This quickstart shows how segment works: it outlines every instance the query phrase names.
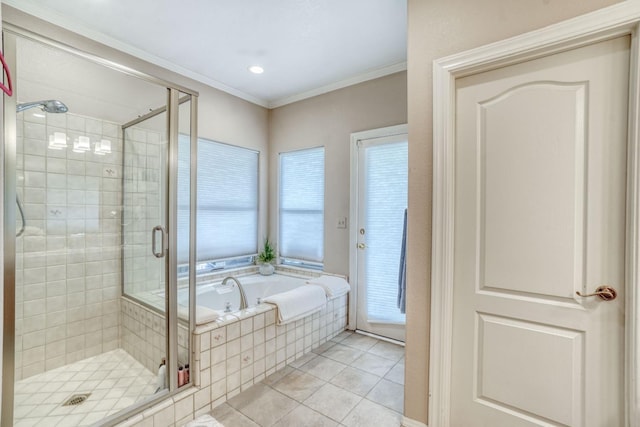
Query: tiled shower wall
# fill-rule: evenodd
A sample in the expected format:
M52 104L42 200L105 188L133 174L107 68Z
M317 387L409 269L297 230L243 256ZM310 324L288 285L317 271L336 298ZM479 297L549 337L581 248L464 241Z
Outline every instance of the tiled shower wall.
M43 114L36 108L17 115L17 192L23 203L26 219L26 231L16 240L16 379L20 379L119 347L119 298L121 291L121 245L122 155L121 127L117 124L72 114ZM56 150L48 147L49 136L55 132L64 132L69 140L67 149ZM73 152L73 143L81 135L91 139L91 151L79 153ZM100 155L94 153L94 143L103 139L111 140L111 153ZM17 213L17 228L21 226Z

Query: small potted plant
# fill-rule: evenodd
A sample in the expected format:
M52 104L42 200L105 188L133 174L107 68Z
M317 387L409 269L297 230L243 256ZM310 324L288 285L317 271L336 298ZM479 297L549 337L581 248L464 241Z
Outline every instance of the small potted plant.
M273 274L275 269L271 262L275 259L275 251L273 246L268 237L265 240L262 252L259 253L257 258L260 265L259 269L259 273L263 275L269 275Z

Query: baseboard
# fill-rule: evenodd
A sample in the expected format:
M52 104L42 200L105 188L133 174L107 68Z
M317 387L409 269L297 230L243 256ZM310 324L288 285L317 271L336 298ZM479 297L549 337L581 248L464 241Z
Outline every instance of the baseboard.
M402 427L428 427L427 425L421 422L408 418L405 416L403 416L402 421Z
M371 333L363 331L358 329L354 329L354 332L362 335L369 336L378 340L389 342L400 346L405 347L405 342L400 341L390 338Z

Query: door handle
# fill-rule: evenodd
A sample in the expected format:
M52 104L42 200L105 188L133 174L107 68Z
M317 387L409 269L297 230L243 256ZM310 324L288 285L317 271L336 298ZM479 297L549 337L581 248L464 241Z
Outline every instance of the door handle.
M358 249L365 249L366 247L367 246L363 243L358 243L357 246Z
M596 289L594 293L588 294L582 294L578 291L575 292L579 296L584 297L599 296L602 300L606 301L610 301L614 300L617 296L617 291L613 287L609 286L601 286Z
M164 257L165 253L165 241L166 231L162 226L158 225L152 229L152 253L156 258L160 258ZM161 233L161 246L160 251L156 251L156 236L158 231L162 232Z

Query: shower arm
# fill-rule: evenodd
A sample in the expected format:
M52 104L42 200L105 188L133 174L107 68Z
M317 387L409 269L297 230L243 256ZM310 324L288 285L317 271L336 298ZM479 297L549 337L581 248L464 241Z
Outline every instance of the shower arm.
M68 107L64 103L60 101L55 99L46 100L30 102L18 104L17 103L16 110L18 113L22 112L31 108L38 107L43 111L49 113L64 113L68 112Z
M30 102L26 103L18 104L16 109L18 113L28 109L40 106L40 108L43 104L43 102L41 101L38 101L34 102Z
M26 225L25 217L23 209L19 198L17 194L16 195L16 202L21 218L21 227L17 233L16 232L16 237L19 237L24 233Z

